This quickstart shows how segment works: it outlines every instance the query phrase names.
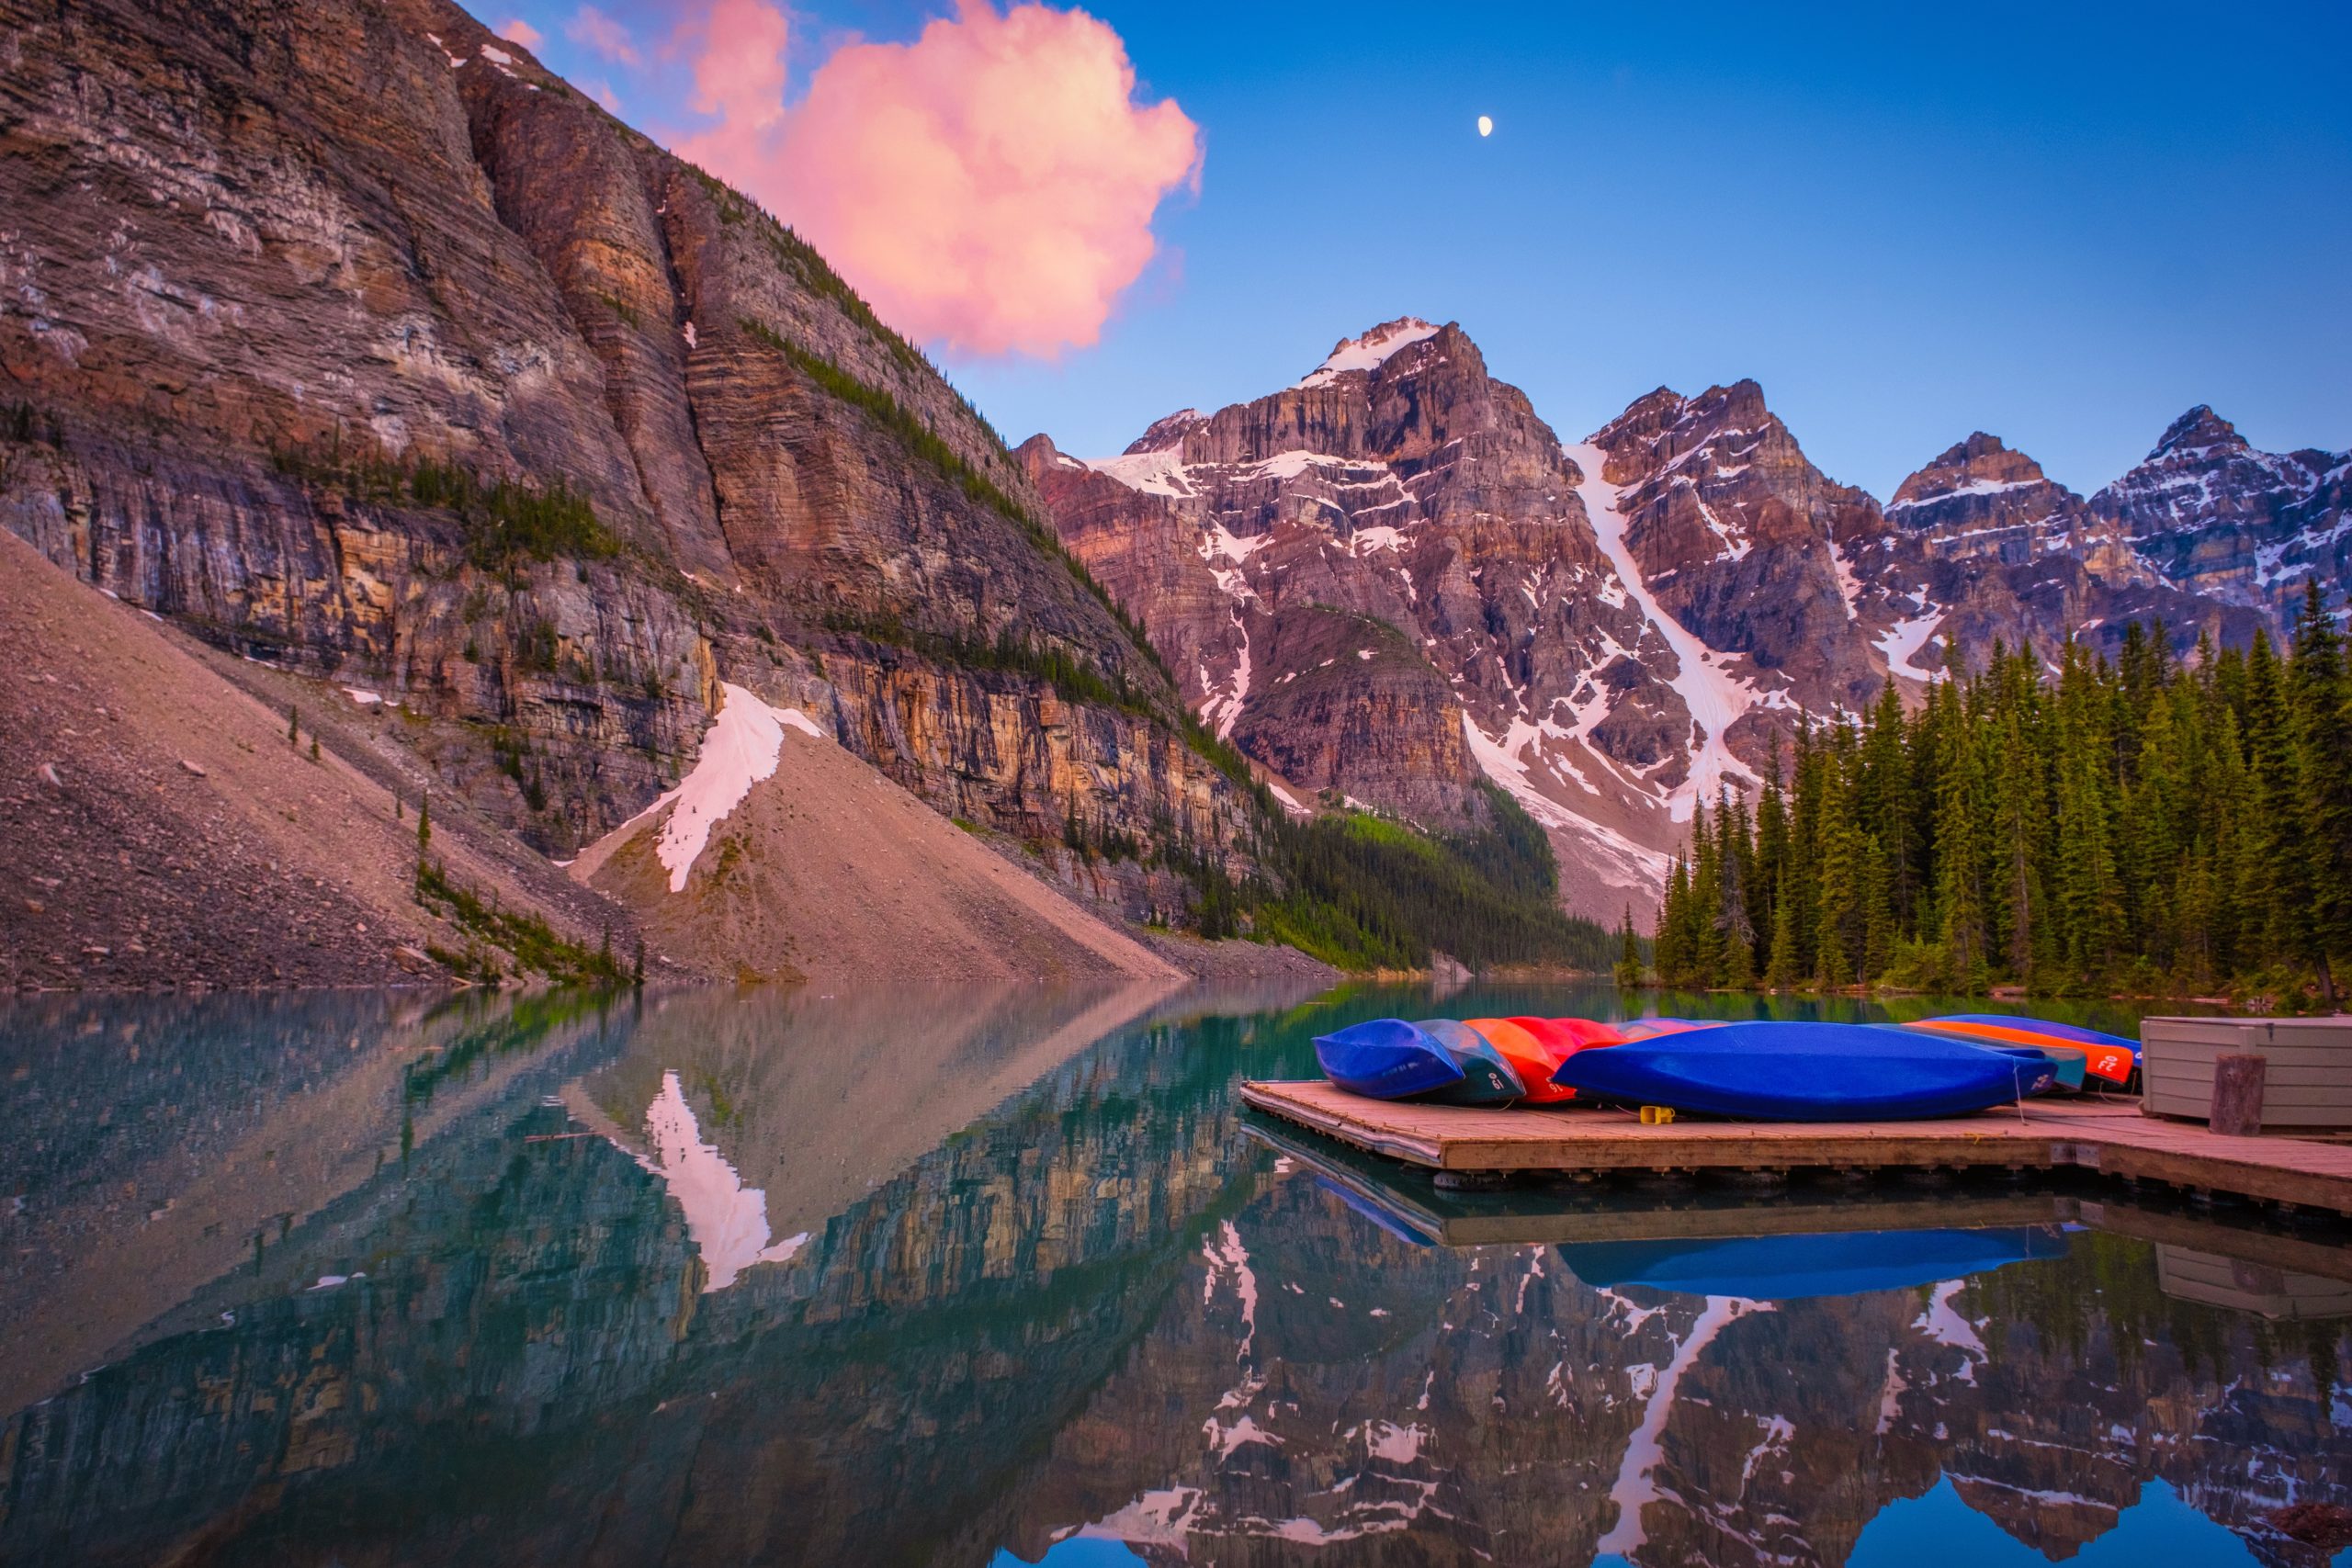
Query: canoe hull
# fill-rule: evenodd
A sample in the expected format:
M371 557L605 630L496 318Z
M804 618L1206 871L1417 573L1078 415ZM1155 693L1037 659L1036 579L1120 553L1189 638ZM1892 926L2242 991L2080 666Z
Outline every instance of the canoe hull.
M1462 1074L1460 1081L1436 1089L1423 1097L1432 1102L1475 1106L1498 1106L1515 1103L1527 1096L1526 1084L1515 1063L1476 1029L1453 1020L1424 1020L1417 1026L1450 1055Z
M2048 1065L1984 1050L1965 1042L1840 1024L1751 1022L1696 1030L1580 1053L1561 1066L1555 1080L1589 1095L1742 1119L1794 1122L1909 1120L1969 1114L2045 1090L2055 1079Z
M1462 1081L1464 1074L1450 1055L1414 1024L1396 1020L1380 1020L1351 1027L1314 1040L1317 1059L1327 1077L1344 1090L1375 1100L1399 1100L1427 1094Z
M2127 1085L2142 1063L2139 1045L2128 1039L2080 1027L2012 1015L1967 1014L1945 1016L1916 1021L1905 1027L1951 1036L2018 1044L2072 1045L2083 1051L2086 1074L2120 1085Z

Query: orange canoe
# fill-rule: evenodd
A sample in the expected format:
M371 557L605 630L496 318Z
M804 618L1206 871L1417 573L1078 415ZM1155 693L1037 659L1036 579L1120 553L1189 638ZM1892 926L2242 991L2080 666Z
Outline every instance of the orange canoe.
M2084 1055L2086 1073L2120 1085L2128 1082L2135 1066L2132 1051L2126 1045L2086 1044L2035 1030L1969 1020L1926 1020L1905 1023L1904 1027L1966 1038L2029 1045L2049 1051L2076 1052Z

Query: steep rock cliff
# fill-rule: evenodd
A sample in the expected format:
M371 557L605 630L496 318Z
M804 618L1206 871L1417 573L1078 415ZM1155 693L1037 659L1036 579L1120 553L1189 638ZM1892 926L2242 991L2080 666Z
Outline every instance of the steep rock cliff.
M983 421L802 243L748 202L620 125L530 58L441 0L52 8L6 0L8 69L0 84L0 360L14 400L0 417L0 521L88 580L252 657L366 683L478 739L436 759L444 775L548 851L567 851L635 812L694 757L726 676L821 715L845 743L939 808L1035 840L1070 821L1235 855L1251 808L1182 734L1167 678L1035 521L1042 503Z

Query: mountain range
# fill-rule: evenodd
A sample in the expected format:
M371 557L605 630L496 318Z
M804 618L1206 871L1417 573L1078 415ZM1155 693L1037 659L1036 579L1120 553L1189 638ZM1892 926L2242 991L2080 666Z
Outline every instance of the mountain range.
M789 227L633 130L445 0L47 7L0 0L10 62L0 92L0 523L87 590L38 656L76 671L75 638L121 639L123 671L171 666L210 731L247 748L288 710L355 801L376 795L371 856L399 872L404 807L427 795L448 830L566 863L612 833L667 832L734 687L846 757L741 779L758 821L665 881L640 852L599 886L556 889L482 852L477 890L582 945L653 935L682 973L841 974L888 964L888 933L992 929L968 908L891 927L871 953L812 956L827 893L795 928L743 934L727 878L745 855L812 857L908 794L1066 897L1006 945L1067 953L1073 919L1215 927L1227 892L1281 884L1285 826L1355 806L1443 843L1518 841L1498 784L1550 834L1566 908L1606 919L1648 907L1697 800L1751 784L1803 715L1836 716L2007 639L2110 638L2132 617L2235 642L2278 620L2307 573L2340 592L2352 547L2342 454L2260 454L2208 409L2184 415L2141 466L2086 501L1982 434L1936 457L1884 504L1819 472L1753 382L1645 396L1582 443L1566 444L1460 330L1407 317L1343 342L1295 386L1214 412L1169 415L1116 457L1080 461L1037 436L1016 452ZM53 895L0 908L15 984L86 984L140 941L139 898L79 905L64 844L169 858L109 816L128 791L191 790L194 822L231 786L153 747L91 757L72 706L49 701L12 736L5 876ZM369 894L332 960L257 972L371 977L434 935ZM236 873L252 908L337 874L328 844ZM820 776L867 803L812 828L787 798ZM260 810L295 821L302 773L249 769ZM938 834L910 838L903 883L924 887L955 852ZM831 886L865 898L851 854Z
M2261 454L2209 408L2193 409L2165 432L2146 460L2086 501L1995 436L1975 432L1909 475L1887 503L1822 473L1754 382L1645 394L1582 442L1563 442L1458 327L1403 317L1346 340L1295 385L1207 415L1189 409L1157 421L1120 456L1079 460L1039 435L1020 450L1069 548L1142 622L1203 719L1271 772L1284 801L1355 801L1433 829L1462 828L1479 813L1478 781L1499 783L1552 832L1569 908L1605 920L1646 907L1696 803L1758 785L1799 722L1860 713L1889 680L1914 694L1955 660L1980 669L1997 641L2053 650L2068 636L2112 649L2131 622L2164 623L2177 649L2279 634L2309 575L2337 595L2352 559L2346 454Z

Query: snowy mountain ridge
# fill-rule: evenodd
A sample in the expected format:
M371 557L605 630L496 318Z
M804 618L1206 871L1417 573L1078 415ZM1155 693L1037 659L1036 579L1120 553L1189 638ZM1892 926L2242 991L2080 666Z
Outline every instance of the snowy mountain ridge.
M2031 458L1980 431L1922 466L1887 502L1822 475L1752 380L1686 396L1659 388L1581 442L1563 443L1518 389L1487 376L1480 351L1459 328L1405 316L1343 341L1299 383L1243 404L1166 415L1118 457L1074 460L1037 436L1022 452L1069 547L1145 625L1204 721L1268 769L1291 797L1363 801L1440 830L1476 822L1480 783L1498 784L1549 829L1567 874L1569 907L1602 918L1644 906L1699 802L1753 788L1800 718L1860 713L1890 679L1914 692L1944 671L1948 643L1978 662L1996 637L2050 647L2067 635L2115 639L2131 620L2162 616L2181 641L2280 630L2284 578L2315 567L2331 584L2344 581L2343 457L2257 454L2207 409L2182 417L2142 465L2088 502L2048 479ZM1385 627L1386 645L1341 649L1333 616ZM2217 531L2244 566L2209 569Z

